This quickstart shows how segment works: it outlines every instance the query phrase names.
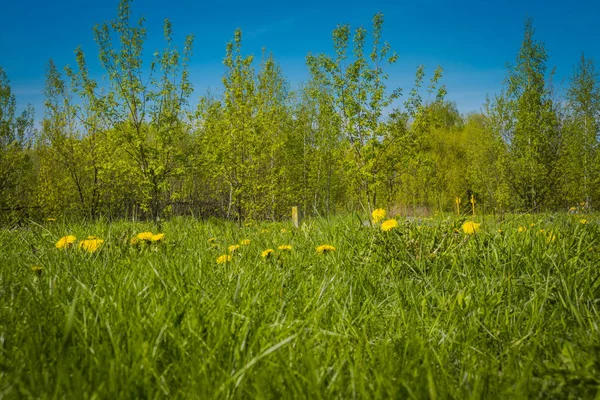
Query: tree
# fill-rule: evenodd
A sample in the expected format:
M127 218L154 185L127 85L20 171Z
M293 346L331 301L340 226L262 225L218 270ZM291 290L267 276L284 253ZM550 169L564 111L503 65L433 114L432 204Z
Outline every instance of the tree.
M153 219L157 219L170 203L169 179L183 173L184 162L193 149L186 145L189 128L186 123L186 109L188 99L192 92L192 86L189 80L188 65L193 43L193 35L186 36L182 53L173 46L173 31L169 19L164 22L164 36L166 47L162 52L155 52L147 74L145 70L142 56L146 32L141 17L136 26L131 26L131 0L120 0L117 20L94 27L95 39L100 48L100 59L102 67L106 70L109 81L108 93L101 95L93 91L89 94L84 74L86 70L84 62L80 62L78 74L83 84L85 96L104 108L101 113L108 127L116 132L117 145L122 146L137 166L145 197L144 205L149 211ZM119 35L116 42L114 34Z
M599 172L598 143L600 132L600 84L593 60L587 58L582 54L580 61L574 71L566 97L568 114L565 132L564 161L563 175L564 179L563 196L571 204L585 201L590 208L595 204L599 197L599 182L597 177Z
M559 156L561 141L561 133L550 86L546 81L546 64L548 57L544 44L533 39L535 31L531 19L526 19L524 38L514 67L509 65L508 77L505 82L506 87L491 106L489 112L495 134L502 138L508 157L503 158L501 168L505 178L518 200L516 205L523 206L529 210L538 210L549 205L558 180L557 160Z
M400 94L399 88L388 94L386 84L388 75L384 70L384 66L394 64L398 58L388 43L382 41L382 31L384 19L382 14L376 14L373 19L372 42L372 51L365 55L367 32L364 28L357 28L352 36L350 25L339 25L333 32L335 58L325 55L314 56L309 54L306 60L312 75L317 76L334 95L335 113L339 119L342 133L352 152L352 162L348 165L354 169L350 173L360 202L366 201L365 207L369 210L376 204L376 174L377 159L380 154L382 129L383 125L381 119L383 112ZM353 53L349 54L350 41Z
M15 96L12 92L8 78L2 67L0 67L0 207L2 214L19 219L24 215L28 214L33 183L32 178L32 166L29 152L34 134L34 110L30 105L18 116L16 111L17 105Z

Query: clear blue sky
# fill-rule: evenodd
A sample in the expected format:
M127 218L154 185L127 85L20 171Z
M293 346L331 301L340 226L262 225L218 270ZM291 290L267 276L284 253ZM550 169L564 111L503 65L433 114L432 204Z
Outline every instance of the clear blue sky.
M390 70L390 85L410 90L416 66L423 63L430 72L439 64L445 68L444 82L448 88L448 99L456 102L460 111L466 113L480 109L487 95L498 93L506 73L505 63L514 61L522 40L524 19L528 16L533 17L537 38L545 43L550 57L548 66L557 68L555 83L559 89L564 89L582 52L593 59L600 71L600 3L596 0L582 0L567 2L553 0L487 1L428 0L418 1L306 1L300 2L272 1L254 2L231 0L226 2L193 0L138 0L133 3L133 16L146 15L148 35L146 46L148 56L162 47L162 21L168 17L173 23L176 43L182 44L185 35L192 32L196 37L194 54L190 69L195 91L192 105L209 87L219 92L226 43L232 39L234 30L239 27L243 30L245 53L260 56L262 47L273 53L293 86L309 78L304 58L309 53L332 52L331 32L337 24L348 23L369 28L372 16L379 11L385 14L384 38L400 56L398 63ZM94 78L102 78L92 31L93 25L116 17L118 0L87 1L75 0L10 0L3 3L0 18L0 64L7 73L21 109L28 103L34 104L38 121L43 115L43 93L45 67L51 57L59 67L75 64L74 51L80 44L84 49Z

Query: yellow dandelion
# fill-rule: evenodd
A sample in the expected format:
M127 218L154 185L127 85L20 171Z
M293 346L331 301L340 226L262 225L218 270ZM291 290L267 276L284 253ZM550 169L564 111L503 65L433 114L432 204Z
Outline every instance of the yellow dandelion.
M240 241L241 245L245 246L250 245L251 241L250 239L244 239L241 242Z
M336 250L333 246L326 244L322 245L321 245L316 248L316 252L322 254L335 251Z
M587 219L581 219L580 218L579 223L584 225L588 223Z
M377 224L378 223L386 216L386 212L385 209L379 208L374 210L373 209L372 215L373 223Z
M104 242L104 240L100 239L87 239L80 242L78 247L91 253L96 251L101 247Z
M225 254L218 257L216 261L218 265L219 264L224 264L231 261L232 258L231 255L229 255Z
M263 229L259 232L263 233L267 233L270 231L267 229Z
M497 232L501 234L503 233L503 230L501 229L497 229Z
M146 231L147 232L142 232L137 234L136 236L138 240L145 241L151 241L153 234L154 233L150 232Z
M158 233L151 236L150 241L154 242L158 242L161 241L164 237L165 236L164 233Z
M61 249L66 248L70 248L77 239L75 236L71 235L67 235L59 239L55 245L56 248Z
M535 225L535 223L530 223L530 227L534 227Z
M292 247L291 245L281 245L277 247L279 248L278 249L282 251L291 251Z
M41 276L42 274L42 268L39 266L32 266L31 268L33 272L34 273L38 276Z
M231 245L228 247L228 251L231 253L232 253L241 247L239 246L241 245L234 244L236 245Z
M261 254L261 257L265 258L269 258L274 252L274 250L269 248L269 249L264 250Z
M385 232L389 231L397 227L398 223L396 219L390 219L388 220L387 220L381 224L381 230Z
M527 228L523 226L519 226L517 230L520 233L524 232L528 229Z
M467 221L463 223L462 228L462 229L465 234L472 235L479 231L480 229L481 224L480 223L476 223L472 221Z

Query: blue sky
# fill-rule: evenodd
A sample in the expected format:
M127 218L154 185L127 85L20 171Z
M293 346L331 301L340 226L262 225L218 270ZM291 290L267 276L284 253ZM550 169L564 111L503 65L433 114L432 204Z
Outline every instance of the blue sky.
M192 104L210 87L214 93L219 91L226 43L232 39L234 30L239 27L243 32L245 53L260 56L262 47L273 53L293 87L309 78L304 59L308 53L333 52L331 33L336 25L344 23L369 28L372 16L379 11L385 14L384 38L400 56L398 63L387 71L390 75L389 86L403 88L406 93L410 90L416 67L423 63L430 72L439 64L445 69L443 81L448 87L448 99L456 102L460 111L464 113L480 110L487 95L493 95L501 90L506 71L505 63L514 61L522 40L524 19L533 16L537 39L545 43L550 57L548 67L558 70L554 82L559 90L568 87L568 79L582 52L594 59L600 71L600 3L592 0L572 1L466 1L433 0L415 1L311 1L296 2L274 1L252 2L233 0L226 2L193 0L136 0L133 4L133 17L145 15L148 32L146 55L162 47L162 23L165 18L172 20L176 43L182 45L185 35L193 33L196 38L190 70L195 89ZM99 1L63 0L9 0L3 4L0 19L0 64L7 73L20 108L31 102L35 108L38 121L43 115L43 92L45 67L51 57L59 67L75 64L74 51L81 44L89 62L93 78L103 79L91 28L96 24L116 17L118 0Z

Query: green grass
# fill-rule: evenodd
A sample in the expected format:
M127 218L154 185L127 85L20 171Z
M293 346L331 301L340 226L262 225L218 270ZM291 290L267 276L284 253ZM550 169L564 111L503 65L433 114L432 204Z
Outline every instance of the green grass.
M449 218L404 222L390 232L363 226L355 216L325 220L308 220L300 230L284 224L259 224L243 228L221 221L200 222L192 219L174 219L161 226L166 238L159 245L130 246L129 241L136 233L157 228L149 224L108 223L72 224L58 221L0 232L0 398L201 398L457 398L600 398L600 268L600 226L593 215L584 226L576 216L558 215L515 216L500 224L487 217L477 235L465 235L460 229L462 221ZM76 248L57 250L55 242L67 233L83 238L94 234L106 240L101 250L92 254ZM230 263L217 265L216 258L245 238L252 242L236 251ZM260 252L285 243L294 248L263 260ZM318 255L314 248L322 244L334 245L336 252ZM31 269L34 265L43 268L40 277Z

